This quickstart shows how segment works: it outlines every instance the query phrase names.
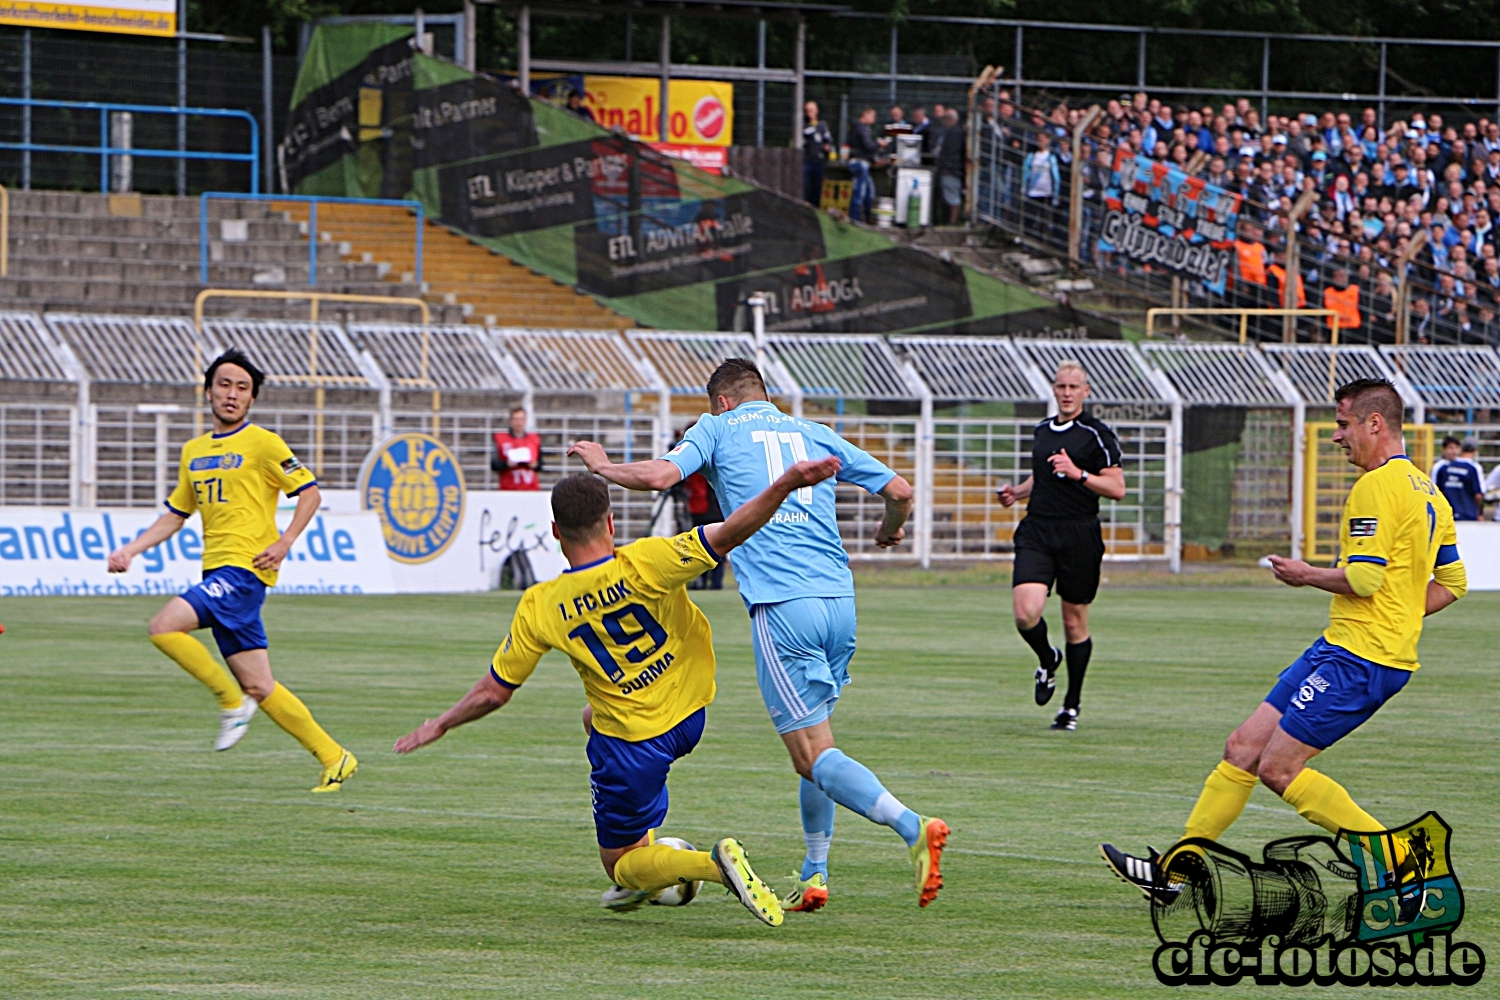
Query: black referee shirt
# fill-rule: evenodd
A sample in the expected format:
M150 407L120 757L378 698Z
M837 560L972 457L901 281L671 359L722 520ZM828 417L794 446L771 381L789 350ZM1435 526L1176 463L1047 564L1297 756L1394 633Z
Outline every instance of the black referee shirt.
M1028 515L1059 519L1076 519L1097 517L1100 497L1079 481L1061 477L1053 471L1049 458L1065 449L1076 466L1092 476L1107 468L1122 465L1122 453L1114 432L1102 421L1084 413L1070 421L1058 423L1053 417L1043 421L1035 427L1032 460L1034 482L1028 506Z

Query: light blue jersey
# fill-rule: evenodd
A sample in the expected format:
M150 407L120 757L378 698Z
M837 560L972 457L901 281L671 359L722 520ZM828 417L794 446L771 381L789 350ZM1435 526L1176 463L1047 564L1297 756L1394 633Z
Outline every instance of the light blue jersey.
M822 424L784 414L768 401L754 401L717 416L704 414L665 458L677 466L684 478L701 470L715 490L726 515L752 499L795 462L835 455L843 462L836 480L855 484L874 494L886 488L896 473ZM853 597L855 588L836 520L834 480L799 489L789 496L772 520L729 555L742 598L749 606L812 597Z

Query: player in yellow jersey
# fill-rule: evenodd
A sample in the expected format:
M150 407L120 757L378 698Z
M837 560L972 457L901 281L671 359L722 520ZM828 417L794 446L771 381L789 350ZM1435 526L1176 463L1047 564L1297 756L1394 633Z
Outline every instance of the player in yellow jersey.
M250 423L247 416L265 377L244 354L231 348L208 366L204 387L213 415L213 431L183 445L177 486L166 502L168 510L153 525L109 556L109 571L126 572L134 557L172 537L195 511L201 514L204 538L203 582L167 602L148 627L153 644L216 695L221 709L220 731L214 749L227 750L242 738L258 706L318 759L323 769L314 792L334 792L356 771L358 761L319 726L303 703L272 677L260 611L267 587L275 585L279 568L294 542L319 509L320 497L315 479L278 435ZM279 532L274 520L278 495L296 496L298 505L286 532ZM230 671L216 663L206 648L188 632L209 627Z
M1314 567L1303 561L1271 556L1276 579L1293 586L1312 586L1332 593L1329 628L1297 661L1285 670L1265 700L1228 739L1223 759L1209 776L1185 827L1183 850L1195 850L1192 839L1216 840L1240 816L1258 779L1311 822L1331 832L1377 832L1387 828L1359 806L1339 783L1306 765L1314 757L1358 727L1401 690L1419 666L1416 649L1425 618L1461 598L1467 590L1466 574L1458 553L1452 510L1426 474L1403 454L1403 402L1390 382L1380 379L1358 379L1338 389L1335 441L1364 472L1351 491L1343 509L1339 558L1333 568ZM1168 903L1181 886L1163 875L1173 853L1135 857L1105 843L1100 851L1113 871L1152 899Z
M709 622L687 595L686 584L714 566L768 522L791 493L837 474L840 460L831 456L815 462L798 462L723 522L699 527L671 538L650 537L616 548L607 484L593 475L573 475L552 489L553 531L571 568L556 579L527 589L489 670L458 703L436 720L429 720L395 744L397 753L409 753L440 738L449 730L503 707L549 649L565 652L582 679L592 717L588 745L596 833L602 865L617 888L605 894L604 906L616 910L635 909L657 891L682 882L709 881L723 884L759 919L775 927L782 922L782 907L774 892L753 873L739 840L725 836L708 853L652 843L652 831L664 822L668 808L667 776L672 762L693 751L703 733L707 706L715 697L715 659Z

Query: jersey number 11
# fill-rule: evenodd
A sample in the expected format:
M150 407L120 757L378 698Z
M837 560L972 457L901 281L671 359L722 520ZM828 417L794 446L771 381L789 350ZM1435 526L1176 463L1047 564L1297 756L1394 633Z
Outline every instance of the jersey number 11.
M802 432L783 432L756 430L751 433L752 440L762 444L767 462L768 484L777 480L786 470L781 445L786 443L790 448L794 463L809 460ZM801 487L796 492L796 498L802 505L811 506L813 499L813 487Z

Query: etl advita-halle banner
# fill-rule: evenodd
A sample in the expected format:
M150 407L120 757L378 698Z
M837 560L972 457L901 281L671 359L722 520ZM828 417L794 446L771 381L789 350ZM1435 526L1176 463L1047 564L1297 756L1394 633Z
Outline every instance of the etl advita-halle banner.
M1122 148L1116 155L1111 183L1104 196L1105 214L1098 247L1101 252L1123 254L1133 262L1157 266L1188 279L1200 281L1206 290L1224 294L1242 197L1189 175L1175 166L1132 154Z
M285 189L307 194L418 199L431 217L510 258L594 297L645 326L668 329L732 329L743 317L738 304L753 290L775 291L782 310L774 328L843 332L1006 333L1009 313L1051 306L1052 302L819 212L811 206L727 176L713 175L541 100L533 100L503 82L412 51L409 28L380 24L321 26L314 33L294 91L288 129L277 150ZM684 126L726 143L733 128L729 105L721 122L706 89L693 104ZM628 102L657 101L654 81L631 81L641 90L620 106L623 130L629 126ZM607 122L617 104L600 104Z

